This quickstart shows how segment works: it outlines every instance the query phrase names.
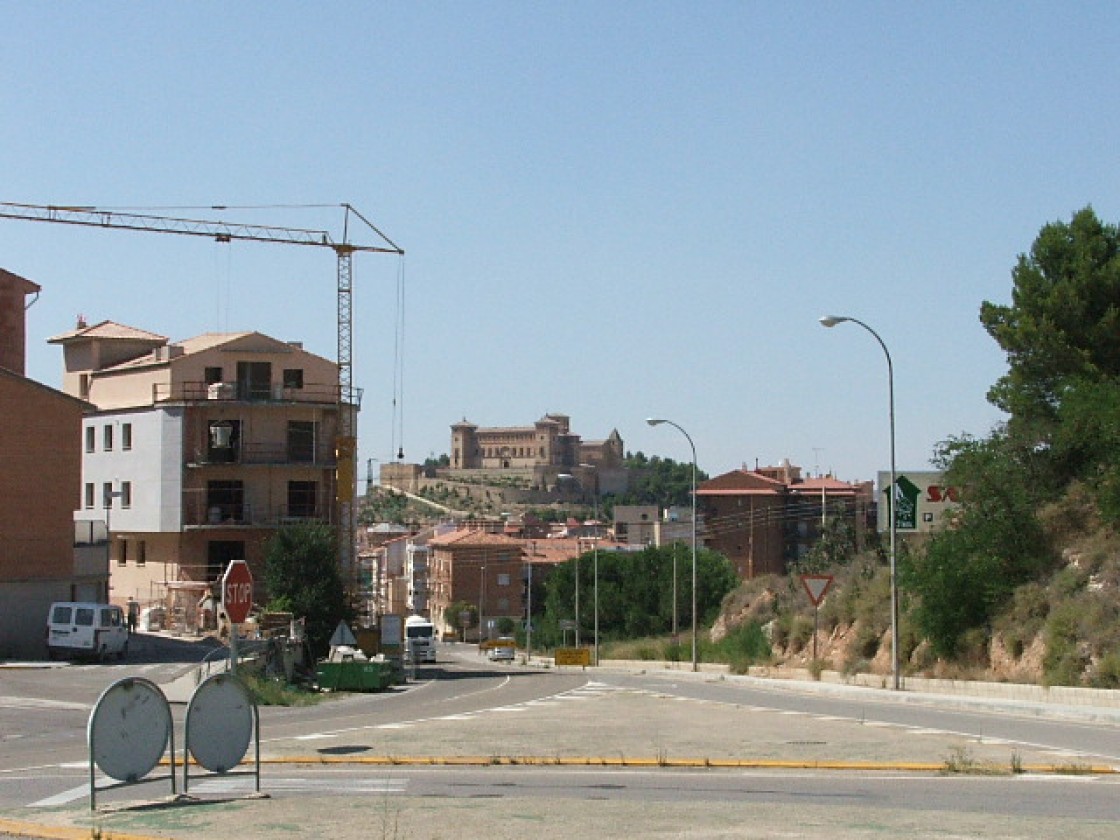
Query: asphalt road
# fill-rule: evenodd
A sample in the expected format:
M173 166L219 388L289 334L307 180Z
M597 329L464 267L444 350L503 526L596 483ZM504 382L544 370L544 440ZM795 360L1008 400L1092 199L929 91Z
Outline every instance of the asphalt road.
M198 651L185 651L179 661L149 661L0 672L0 832L29 824L71 826L85 837L93 824L125 836L188 837L222 832L240 837L327 834L336 837L522 837L621 836L862 838L905 832L915 837L1120 837L1120 776L1105 771L1120 764L1120 715L1091 722L992 703L958 707L938 698L891 696L891 692L725 679L682 673L526 669L484 661L472 648L451 648L436 669L422 669L409 687L381 694L341 696L304 709L261 709L263 800L250 797L256 780L243 774L192 778L190 801L170 804L167 779L98 794L101 812L89 815L85 723L102 687L132 671L158 682L175 677Z

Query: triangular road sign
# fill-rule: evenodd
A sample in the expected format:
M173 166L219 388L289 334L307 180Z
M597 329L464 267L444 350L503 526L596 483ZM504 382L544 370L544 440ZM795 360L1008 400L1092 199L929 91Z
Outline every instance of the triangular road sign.
M814 607L819 606L833 581L833 575L809 574L804 574L799 577Z
M329 644L332 647L345 646L356 646L357 642L356 638L351 630L348 626L345 621L340 621L332 635Z

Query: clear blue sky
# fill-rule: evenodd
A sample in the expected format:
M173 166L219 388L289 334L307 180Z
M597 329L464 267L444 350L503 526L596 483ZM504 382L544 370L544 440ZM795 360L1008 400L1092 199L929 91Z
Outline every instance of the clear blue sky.
M977 320L981 300L1010 300L1010 269L1043 225L1091 204L1105 221L1120 221L1117 59L1120 7L1113 3L704 3L652 2L0 3L0 115L3 127L0 201L130 207L352 203L408 252L404 259L364 254L355 258L354 382L364 388L360 459L387 460L401 443L408 461L448 451L450 424L464 417L481 425L525 425L552 411L570 414L576 433L599 439L617 427L628 449L689 461L686 439L671 427L648 428L644 417L668 416L689 431L708 473L789 460L849 480L872 478L889 464L886 363L873 338L852 324L824 330L816 319L827 312L857 316L878 330L894 358L899 469L925 469L936 442L964 432L984 436L1001 417L984 399L1006 362ZM45 340L72 327L78 312L182 339L213 330L255 329L335 357L335 259L329 250L243 244L0 220L0 266L42 284L42 297L29 311L29 376L58 387L62 353ZM220 214L227 220L337 227L341 212L248 210ZM403 354L395 357L398 277L406 288Z

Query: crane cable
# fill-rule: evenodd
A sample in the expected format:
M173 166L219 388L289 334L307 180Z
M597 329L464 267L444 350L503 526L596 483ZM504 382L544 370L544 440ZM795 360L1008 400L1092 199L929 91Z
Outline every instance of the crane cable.
M392 404L393 408L391 450L397 461L403 461L404 361L405 290L404 258L402 253L398 263L398 269L396 295L396 316L394 346L393 392Z

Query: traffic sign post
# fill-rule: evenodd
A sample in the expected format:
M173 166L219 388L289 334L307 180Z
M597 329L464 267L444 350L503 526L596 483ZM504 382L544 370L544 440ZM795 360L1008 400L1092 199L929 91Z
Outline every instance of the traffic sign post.
M813 658L815 663L817 657L817 643L819 606L834 579L832 575L814 574L802 574L800 579L814 607Z
M245 621L252 606L253 594L253 577L245 560L235 560L230 562L221 582L221 604L230 622L230 641L231 673L236 673L238 653L237 648L238 626Z

